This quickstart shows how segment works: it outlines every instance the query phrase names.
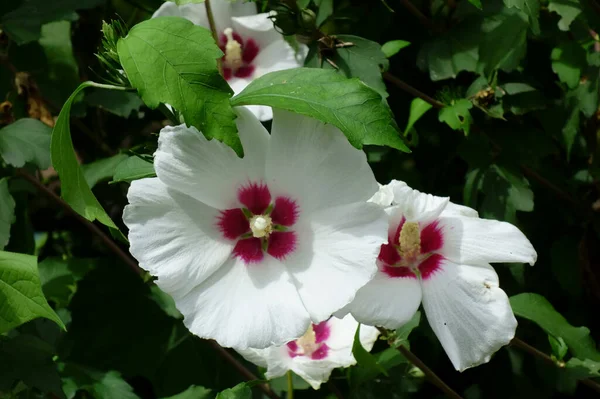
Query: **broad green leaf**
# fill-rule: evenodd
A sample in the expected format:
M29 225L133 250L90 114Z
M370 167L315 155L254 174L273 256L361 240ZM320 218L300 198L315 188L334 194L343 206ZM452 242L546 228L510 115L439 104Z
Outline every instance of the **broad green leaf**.
M529 26L527 15L515 9L506 9L505 12L486 18L484 22L481 26L481 34L483 38L479 51L479 62L483 69L486 75L490 75L494 70L500 69L509 72L517 68L526 53L527 34L527 30Z
M50 308L42 291L37 266L37 259L33 256L9 252L0 251L0 304L0 335L28 321L41 317L49 319L57 323L61 328L65 328L64 324L55 312Z
M559 29L563 31L568 31L572 22L581 14L583 10L581 4L579 0L550 0L548 6L548 10L557 13L561 18L558 23Z
M93 91L85 96L85 102L90 105L99 107L124 118L128 118L133 111L138 111L143 104L143 102L137 93L126 91L119 91L98 89Z
M47 169L50 165L50 141L52 129L37 119L23 118L1 129L0 130L0 154L6 163L16 167L22 167L28 162L32 162L41 169Z
M139 399L139 396L135 394L133 389L123 378L119 372L114 370L105 372L81 366L68 364L63 371L63 375L65 375L63 388L67 396L67 399L71 399L75 397L77 391L85 391L95 399Z
M382 71L388 70L389 62L378 43L357 36L349 35L336 35L337 39L348 45L337 49L334 54L324 54L321 61L318 56L318 46L313 46L306 59L305 65L309 67L316 68L330 69L335 71L348 78L356 77L372 88L379 92L384 97L388 97L386 86L382 78ZM334 63L337 68L325 60L325 58Z
M99 203L86 182L82 169L77 160L71 137L70 126L70 113L72 104L79 92L87 87L98 87L121 90L122 88L90 82L83 82L73 93L64 105L59 115L52 133L51 146L52 163L61 180L61 197L78 213L90 221L97 220L118 232L117 227Z
M352 353L359 367L355 368L359 371L350 375L351 386L355 388L365 382L372 379L378 375L381 374L388 376L387 370L382 365L377 362L377 358L366 350L362 345L360 338L360 331L361 325L359 324L355 333L352 349Z
M401 50L406 47L410 45L410 42L402 40L392 40L394 41L389 41L385 43L381 46L381 50L387 58L389 58L393 56L399 52Z
M504 0L504 4L509 8L513 7L524 12L528 16L531 29L534 34L539 35L540 33L539 19L540 5L540 0Z
M0 18L0 25L5 32L19 45L39 39L41 34L41 26L46 23L57 20L66 19L72 20L78 18L74 11L80 9L88 9L103 4L105 0L54 0L50 1L38 0L22 0L17 8L7 13Z
M411 129L412 129L414 125L426 112L432 108L432 105L419 98L414 98L411 103L408 122L404 132L405 137Z
M8 189L8 178L2 178L0 181L0 250L2 250L9 242L11 226L15 221L15 202Z
M551 54L552 66L553 71L557 74L561 82L564 82L569 88L574 89L579 85L582 71L587 67L585 50L575 42L569 41L567 42L563 42L557 47L553 49Z
M482 217L498 219L516 224L516 211L532 211L534 206L533 198L534 194L529 186L529 182L522 175L503 166L493 164L481 175L478 184L478 189L484 195L484 199L479 209Z
M451 105L440 109L438 117L440 122L444 122L454 130L460 130L464 131L465 135L468 135L470 130L470 126L472 122L472 118L469 111L473 105L468 99L461 99L456 101Z
M152 162L143 159L137 156L130 156L117 165L113 178L112 183L121 182L131 182L131 181L143 178L156 176Z
M565 367L569 375L574 378L579 379L596 378L600 377L600 361L595 361L588 359L582 360L578 358L572 358L566 363Z
M118 154L111 157L98 160L88 164L85 164L81 166L85 180L89 187L93 188L98 182L112 178L115 173L117 167L120 163L129 158L126 154Z
M534 322L538 325L545 331L555 337L560 337L565 341L573 355L581 359L589 359L597 362L600 361L600 353L596 348L594 340L590 337L588 328L584 327L575 327L569 324L567 320L559 313L552 306L543 296L531 293L524 293L510 297L510 302L514 312L517 316L525 318Z
M523 83L505 83L498 88L506 94L502 98L502 104L505 111L509 111L516 115L521 115L536 110L543 109L547 106L548 101L540 91L530 85Z
M314 3L317 5L318 9L316 17L316 26L318 27L322 25L333 13L333 0L314 0Z
M299 68L269 73L255 80L231 100L233 105L265 105L284 109L311 117L336 126L344 133L353 146L360 148L365 144L386 145L406 152L410 152L401 138L391 111L381 95L355 78L347 79L333 71L307 68Z
M199 386L191 386L184 391L180 393L163 399L212 399L213 397L212 391L203 387Z
M213 39L210 31L182 18L176 17L162 17L148 20L133 27L126 37L118 41L117 48L121 63L133 87L137 89L144 103L151 108L156 108L162 103L168 103L182 113L187 123L196 127L208 138L217 138L241 153L241 145L234 120L235 116L229 101L232 91L217 69L217 59L224 55Z
M217 394L216 399L252 399L252 390L248 387L247 383L240 383L234 387L223 391Z
M77 289L77 282L83 278L87 272L94 268L97 262L93 259L79 258L60 259L60 258L47 257L38 265L40 280L43 292L45 296L59 307L66 307Z

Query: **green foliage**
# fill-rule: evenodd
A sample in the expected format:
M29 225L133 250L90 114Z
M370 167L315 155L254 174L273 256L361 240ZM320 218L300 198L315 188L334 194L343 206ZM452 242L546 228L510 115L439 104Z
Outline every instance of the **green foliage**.
M7 177L0 179L0 251L5 247L9 240L10 234L10 229L15 220L15 216L14 212L15 208L15 202L9 191L8 181Z
M572 22L583 12L580 1L576 0L550 0L548 6L548 10L556 13L560 16L560 20L558 24L559 29L563 31L568 31Z
M252 393L247 383L240 383L234 387L223 391L217 394L216 399L252 399Z
M385 43L381 46L381 50L387 58L389 58L393 56L399 52L401 50L406 47L410 45L410 43L406 41L402 40L394 40Z
M113 178L113 182L130 182L138 179L155 176L154 165L148 160L146 160L138 156L130 156L118 164L114 172Z
M74 365L67 365L63 371L70 376L64 379L63 384L63 388L67 398L68 399L74 398L78 392L85 391L94 398L101 399L121 398L124 399L139 399L139 396L134 393L133 389L122 377L119 372L113 371L103 372L87 368Z
M404 151L409 151L401 138L396 124L386 103L378 93L356 79L347 79L331 71L302 68L269 73L254 81L232 100L232 105L265 105L288 110L315 118L338 127L355 147L360 148L364 144L385 145Z
M163 399L212 399L212 392L204 387L198 386L191 386L186 390L178 394Z
M374 378L375 377L380 374L388 375L387 370L378 362L376 357L367 351L362 345L360 338L360 329L361 325L359 324L355 333L352 349L352 353L359 367L352 370L350 378L351 386L355 388L364 382Z
M87 164L81 166L86 183L92 189L98 182L112 178L116 171L117 166L130 157L125 154L117 154L117 155L103 159Z
M37 268L37 261L35 257L11 252L0 251L0 303L4 304L0 308L0 333L5 333L11 329L35 318L42 317L52 320L65 329L63 322L48 304L42 290Z
M29 118L23 118L1 129L0 130L0 154L6 163L16 167L22 167L28 162L32 162L41 169L47 169L50 165L50 141L52 129L38 120Z
M118 91L101 89L93 90L85 96L85 102L90 105L102 108L118 116L125 118L129 117L134 111L139 111L143 104L142 101L136 93L125 91Z
M119 41L117 46L120 60L132 86L137 89L143 101L151 108L156 108L161 103L168 103L182 113L187 123L196 127L208 138L217 138L241 153L241 146L234 121L235 115L228 102L232 91L217 70L217 59L224 55L211 38L211 33L207 29L193 25L190 21L175 17L164 17L149 20L139 24L131 30L127 36Z
M472 118L469 110L474 106L469 100L463 99L459 99L461 100L455 101L449 106L440 109L439 114L439 121L444 122L454 130L460 130L464 131L465 135L469 134L471 123L472 125Z

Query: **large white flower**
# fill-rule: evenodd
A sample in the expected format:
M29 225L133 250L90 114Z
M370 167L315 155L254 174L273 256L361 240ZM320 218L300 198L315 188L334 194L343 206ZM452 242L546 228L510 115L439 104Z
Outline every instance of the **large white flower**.
M124 222L129 227L130 250L142 267L158 278L156 284L172 296L190 331L203 338L213 338L224 346L242 348L260 348L283 344L302 335L312 322L319 323L350 302L358 289L367 283L376 272L375 260L381 244L386 240L387 221L382 208L366 201L376 192L378 187L364 153L354 148L337 128L297 114L275 110L271 136L249 110L238 108L237 124L245 156L239 159L232 149L217 140L207 140L195 128L182 125L161 129L154 163L157 177L133 181L128 193L129 204L124 210Z
M279 377L291 370L305 380L315 389L319 389L320 385L328 380L333 368L346 367L356 364L352 351L354 337L358 324L350 314L341 319L333 317L318 324L312 324L301 338L280 346L274 346L264 349L254 349L238 350L247 360L267 369L266 374L267 379ZM380 332L375 327L367 326L361 326L359 339L362 345L367 351L371 350Z
M414 190L402 182L394 181L387 186L383 186L372 200L385 207L389 217L388 243L382 245L377 261L378 271L374 279L357 293L355 300L338 314L351 312L359 322L395 329L410 320L422 301L430 324L456 369L463 370L489 361L491 355L513 339L517 324L506 295L499 287L498 275L488 263L501 262L520 262L535 263L537 255L530 242L516 227L508 223L478 218L477 212L470 208L451 203L448 198L437 197Z
M257 14L256 3L226 0L210 0L216 28L219 34L219 45L225 54L222 60L223 74L236 95L240 92L253 80L269 72L294 68L303 66L308 50L307 46L299 45L298 53L286 42L281 34L276 31L268 13ZM167 1L153 15L153 17L168 16L177 16L185 18L196 24L209 29L209 25L206 12L205 3L192 3L179 6L175 3ZM273 115L271 108L266 106L247 106L261 121L271 120Z

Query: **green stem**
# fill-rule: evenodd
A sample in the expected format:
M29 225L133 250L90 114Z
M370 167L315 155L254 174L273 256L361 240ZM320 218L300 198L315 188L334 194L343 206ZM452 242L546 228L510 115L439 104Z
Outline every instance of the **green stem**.
M287 399L293 399L294 395L293 376L293 375L291 370L288 370L287 375L287 384L288 390Z
M219 43L219 37L216 26L213 13L212 11L212 7L210 1L212 0L205 0L204 4L205 4L206 11L210 29L211 31L216 44L218 45ZM222 74L221 61L219 58L217 61L217 65L220 73Z

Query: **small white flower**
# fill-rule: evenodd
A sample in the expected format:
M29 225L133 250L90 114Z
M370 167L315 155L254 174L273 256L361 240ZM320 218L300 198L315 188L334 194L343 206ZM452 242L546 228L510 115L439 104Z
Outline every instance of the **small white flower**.
M266 378L271 379L284 375L289 369L304 379L315 389L319 389L320 385L328 380L333 369L341 367L348 367L357 363L352 353L354 337L358 324L352 316L348 315L341 319L333 317L318 324L312 324L303 336L282 346L274 346L264 349L255 349L237 350L247 360L267 369ZM363 325L360 330L360 342L367 351L371 350L379 334L377 328Z
M376 272L375 257L386 238L387 220L382 208L366 201L376 192L378 187L364 153L354 148L337 128L297 114L275 110L271 136L252 113L245 108L237 108L238 117L236 121L244 151L244 158L238 158L232 149L217 140L207 140L194 128L183 125L161 129L154 165L158 177L133 181L128 193L129 204L125 209L123 218L129 229L130 250L142 267L158 278L156 284L172 296L190 331L201 337L214 339L224 346L242 348L265 348L272 345L281 345L302 335L311 323L319 323L350 302L358 289L366 284Z
M275 29L273 23L269 18L270 13L263 13L257 14L256 4L252 2L233 2L226 0L212 0L211 5L217 31L219 35L219 45L225 54L222 60L223 74L236 95L240 92L253 80L267 73L282 70L294 68L303 66L309 48L301 43L297 55L294 50ZM151 17L172 16L177 16L185 18L196 24L209 29L209 25L206 12L205 3L192 3L179 6L175 2L166 1ZM271 108L266 106L247 106L261 121L271 120L273 116Z
M437 197L414 190L402 182L393 181L370 200L386 207L389 218L388 244L382 245L377 261L378 271L374 279L357 293L355 300L338 314L352 313L358 322L390 328L397 328L409 321L422 302L430 324L456 369L463 370L489 361L492 354L512 340L517 324L506 295L499 287L498 275L488 263L503 262L524 262L535 264L537 253L522 232L509 223L478 218L476 210L449 202L448 198ZM384 202L390 189L393 193L393 201Z

